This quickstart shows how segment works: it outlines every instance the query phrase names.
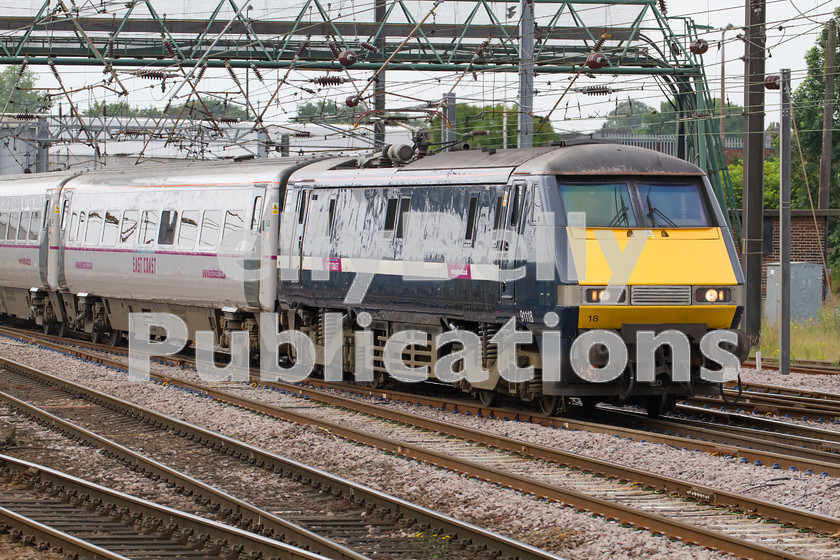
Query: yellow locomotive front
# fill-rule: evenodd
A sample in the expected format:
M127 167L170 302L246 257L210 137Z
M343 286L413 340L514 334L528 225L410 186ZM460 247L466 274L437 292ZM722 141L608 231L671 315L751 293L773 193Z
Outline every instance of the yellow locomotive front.
M620 339L626 352L626 368L618 375L588 383L575 367L574 382L558 384L551 393L582 397L584 402L603 401L644 404L653 415L673 407L675 400L693 394L720 392L716 376L703 374L722 367L710 354L707 334L726 331L728 335L713 343L743 362L750 348L747 339L738 329L743 309L743 277L731 235L707 178L698 168L681 160L633 147L584 146L575 161L553 172L561 211L555 213L562 222L561 232L566 250L565 282L557 287L557 310L577 309L576 337L589 333L587 344L582 348L589 371L604 371L615 351L608 342ZM610 166L589 158L594 153L614 156ZM569 349L573 363L576 348Z

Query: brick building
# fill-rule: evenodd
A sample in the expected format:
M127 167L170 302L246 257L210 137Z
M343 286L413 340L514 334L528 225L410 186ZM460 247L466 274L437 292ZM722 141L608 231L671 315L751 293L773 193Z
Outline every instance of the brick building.
M827 227L829 219L840 219L840 210L832 209L828 210L815 210L812 214L811 210L791 210L791 262L807 262L822 265L823 261L821 249L828 254L833 253L836 248L827 246ZM766 288L766 279L767 263L779 262L779 209L764 209L763 243L763 260L762 293ZM832 279L835 283L839 279Z

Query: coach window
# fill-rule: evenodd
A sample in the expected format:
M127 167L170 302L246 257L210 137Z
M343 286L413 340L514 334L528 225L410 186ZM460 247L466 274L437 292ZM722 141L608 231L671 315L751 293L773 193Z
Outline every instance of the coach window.
M87 220L87 216L85 211L81 211L79 215L79 222L78 229L75 236L75 242L78 246L81 244L84 236L85 228Z
M252 218L250 227L251 231L257 231L261 222L262 210L262 196L256 196L254 202L252 213Z
M215 248L218 243L220 234L220 226L222 215L221 211L213 210L209 210L204 212L202 223L202 227L199 239L199 247L210 248Z
M158 219L157 212L155 211L143 211L140 226L140 233L139 240L141 245L153 245L156 239Z
M6 240L6 232L8 227L9 217L8 212L0 212L0 240Z
M60 228L62 232L65 231L67 224L67 218L69 211L69 200L64 200L63 205L61 216L61 226Z
M170 211L168 210L161 213L160 227L158 235L158 245L172 245L175 240L175 235L178 215L177 211Z
M121 245L134 245L136 236L139 217L139 212L136 210L129 210L124 212L119 241Z
M30 218L30 212L26 211L21 212L20 223L17 234L17 240L23 242L27 240Z
M98 244L101 238L102 228L102 219L103 211L91 211L88 216L88 223L85 238L85 245L94 245Z
M197 211L184 211L181 216L180 229L178 235L178 241L177 246L181 249L192 249L194 248L197 235L199 214Z
M225 215L224 230L223 228L222 243L224 247L236 247L242 238L242 231L244 227L243 212L241 211L227 211Z
M10 213L10 218L7 239L10 241L14 242L17 237L18 227L20 219L20 213L15 211Z
M472 245L474 237L475 227L477 217L478 197L476 196L471 196L468 211L466 229L464 240L466 245Z
M119 218L119 213L116 211L106 211L105 216L104 226L102 240L102 245L111 247L115 245L119 236L120 231L119 227L120 223Z
M70 221L70 225L68 234L67 239L68 244L72 244L75 239L76 230L78 223L78 212L73 212Z
M38 234L40 233L41 225L41 213L38 209L31 212L31 218L29 230L29 241L38 241Z

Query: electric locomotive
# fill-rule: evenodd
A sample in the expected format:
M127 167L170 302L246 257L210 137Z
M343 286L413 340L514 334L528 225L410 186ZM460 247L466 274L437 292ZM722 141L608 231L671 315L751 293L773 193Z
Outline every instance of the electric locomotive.
M720 385L702 380L698 372L707 361L698 348L701 338L712 329L737 329L742 313L743 278L732 238L707 178L698 167L677 158L641 148L595 143L572 146L442 153L393 168L363 169L322 162L293 172L286 188L278 257L278 302L286 317L285 327L307 331L323 360L325 312L337 312L345 315L343 367L350 373L356 368L352 333L363 328L355 318L362 313L374 336L373 385L384 383L390 371L384 358L388 339L400 331L422 332L418 344L407 344L400 350L404 364L435 377L435 362L458 346L437 347L434 340L447 331L473 332L480 341L481 365L489 374L477 383L463 376L454 383L489 405L501 394L539 403L546 414L565 410L574 396L588 405L601 401L642 404L654 415L673 406L676 399L697 393L718 394ZM595 328L617 333L630 349L626 370L610 383L592 383L581 378L570 368L569 352L576 337ZM690 342L690 365L690 379L674 379L670 346L656 348L654 380L636 383L634 351L639 330L684 332ZM529 380L513 381L500 374L498 347L493 338L513 317L517 328L532 333L532 343L516 347L516 365L534 368ZM544 332L561 332L560 363L560 378L543 379ZM606 289L616 273L608 255L627 255L633 241L640 250L620 288ZM739 330L737 343L729 347L742 363L750 346ZM597 345L588 353L593 364L606 364L605 350Z

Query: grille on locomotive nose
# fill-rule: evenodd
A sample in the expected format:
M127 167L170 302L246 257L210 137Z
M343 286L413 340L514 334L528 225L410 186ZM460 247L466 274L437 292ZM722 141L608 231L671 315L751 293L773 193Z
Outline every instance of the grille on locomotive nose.
M631 286L630 290L631 298L631 305L691 305L692 301L691 297L692 293L691 286Z

